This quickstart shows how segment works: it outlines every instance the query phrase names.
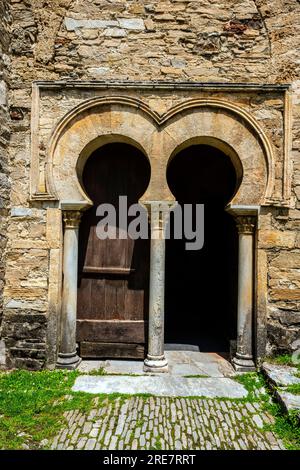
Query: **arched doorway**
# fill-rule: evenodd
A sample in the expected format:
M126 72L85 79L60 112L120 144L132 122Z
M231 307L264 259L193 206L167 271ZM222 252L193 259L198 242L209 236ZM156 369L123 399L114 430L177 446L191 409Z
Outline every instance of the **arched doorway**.
M119 357L135 358L144 356L148 308L149 240L125 238L119 239L121 231L127 235L120 223L119 196L127 196L127 207L137 202L148 186L150 175L150 165L143 152L131 145L123 143L109 143L94 151L85 164L82 175L82 184L87 194L93 202L93 206L83 214L80 226L79 237L78 297L77 310L77 340L80 346L80 357L100 358ZM97 206L104 203L113 205L116 210L115 228L118 238L101 240L97 237L96 227L101 218L96 215ZM128 223L132 220L128 216Z
M229 352L230 339L236 339L237 310L237 272L238 238L234 220L224 209L234 194L237 183L236 173L230 158L217 148L207 145L191 145L175 155L168 166L167 177L169 186L179 204L204 204L204 247L197 251L189 251L185 249L186 239L176 240L171 228L171 239L166 241L166 280L165 303L165 342L180 347L212 352ZM173 218L171 214L171 227Z

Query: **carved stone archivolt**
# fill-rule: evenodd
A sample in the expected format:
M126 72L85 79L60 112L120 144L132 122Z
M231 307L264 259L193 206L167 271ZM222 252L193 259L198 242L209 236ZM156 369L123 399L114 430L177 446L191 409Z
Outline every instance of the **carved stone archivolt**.
M87 205L91 203L81 184L81 172L88 157L97 148L111 142L127 142L137 147L148 157L151 167L151 180L142 200L174 200L166 180L166 170L170 160L177 152L190 145L203 144L215 146L224 152L232 161L238 177L238 186L231 202L248 205L262 205L266 204L287 205L289 191L287 187L289 183L288 173L289 139L285 135L282 158L275 151L265 130L245 106L238 105L236 100L230 99L230 89L234 93L244 93L248 91L246 85L228 85L223 98L219 97L225 87L209 86L191 87L189 95L181 91L180 84L173 85L170 89L177 97L177 104L168 107L159 85L152 87L156 105L152 107L147 97L147 87L142 84L137 84L138 97L126 94L126 83L118 87L118 94L110 90L95 97L95 91L102 87L92 82L90 89L93 98L85 99L60 117L47 141L46 137L47 129L40 128L39 111L40 90L51 88L52 95L68 94L71 90L65 90L61 84L43 82L33 86L33 115L32 130L33 136L31 178L32 199L68 201L85 201ZM273 92L281 96L285 111L284 118L288 118L288 102L286 89L276 85L270 86ZM279 165L286 174L275 178L276 161L279 158L285 162ZM48 148L41 166L40 157L40 140ZM218 92L218 97L213 97L211 91L205 98L206 88L212 88ZM253 85L248 92L255 95L257 89ZM181 94L186 97L190 95L189 99L180 98ZM77 84L72 85L77 94ZM44 136L42 140L39 136L40 132ZM257 94L261 91L258 85ZM51 124L56 121L52 117ZM171 86L166 84L164 89Z

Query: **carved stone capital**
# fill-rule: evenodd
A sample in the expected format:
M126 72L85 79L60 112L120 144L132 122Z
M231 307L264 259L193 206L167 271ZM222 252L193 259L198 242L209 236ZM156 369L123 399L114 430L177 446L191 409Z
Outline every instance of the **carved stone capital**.
M151 224L152 230L154 228L158 230L163 230L168 222L170 213L177 203L176 201L141 201L140 204L146 208L148 215L148 219Z
M254 233L256 225L256 218L252 216L248 216L242 215L240 216L236 216L235 219L236 224L238 231L239 234L247 234L252 235Z
M63 217L65 229L74 229L79 227L80 222L82 214L82 212L81 211L77 211L67 210L68 211L63 211Z

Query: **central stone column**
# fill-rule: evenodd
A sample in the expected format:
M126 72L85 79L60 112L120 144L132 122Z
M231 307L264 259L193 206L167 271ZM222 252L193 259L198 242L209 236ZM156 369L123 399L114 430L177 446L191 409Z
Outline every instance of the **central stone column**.
M147 209L150 220L151 228L150 274L149 299L148 355L144 362L144 370L147 372L166 372L168 369L168 364L164 354L164 306L165 284L165 230L169 217L170 210L174 202L158 201L144 203Z
M77 367L81 360L76 351L76 329L77 307L77 287L78 255L78 235L81 216L81 211L67 210L63 212L63 217L65 229L64 235L63 262L63 284L62 301L61 324L61 340L57 363L57 368L62 368L73 369Z

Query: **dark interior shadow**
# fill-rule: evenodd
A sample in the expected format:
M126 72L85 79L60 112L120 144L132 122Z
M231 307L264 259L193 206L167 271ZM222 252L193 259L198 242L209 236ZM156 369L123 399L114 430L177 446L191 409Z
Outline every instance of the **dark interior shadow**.
M230 215L224 211L224 207L233 195L236 182L235 170L229 158L220 151L212 147L204 145L194 145L176 155L169 165L167 176L169 186L180 205L204 203L204 247L197 251L189 251L185 249L186 239L178 240L174 239L173 218L170 219L171 231L171 239L166 241L166 279L165 302L165 343L207 352L228 352L230 339L236 338L237 280L237 235L234 221Z

